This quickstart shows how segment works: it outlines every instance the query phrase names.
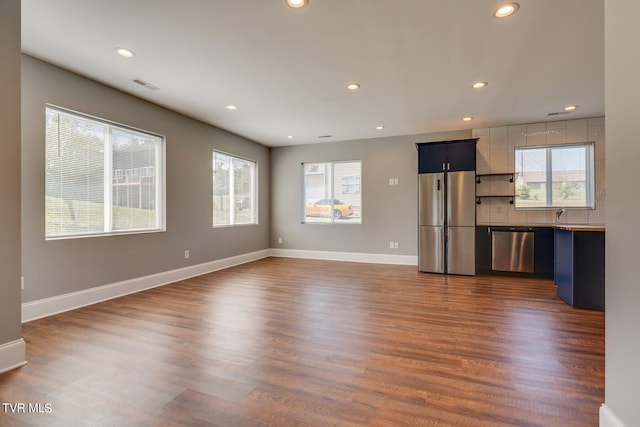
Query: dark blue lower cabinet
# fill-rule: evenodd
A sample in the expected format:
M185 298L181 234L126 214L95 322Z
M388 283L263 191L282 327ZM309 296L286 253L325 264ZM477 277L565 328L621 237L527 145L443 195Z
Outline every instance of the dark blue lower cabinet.
M554 229L554 247L555 260L554 267L554 279L558 296L573 307L598 310L605 310L605 233L600 231L579 231Z
M475 243L476 247L475 252L476 273L485 274L491 273L492 268L491 257L491 240L490 227L486 226L476 226L476 230Z
M550 227L534 227L534 272L539 277L553 277L554 271L554 230Z
M555 230L554 251L555 256L554 279L556 286L557 296L572 306L574 305L574 300L573 296L574 292L574 249L574 231Z

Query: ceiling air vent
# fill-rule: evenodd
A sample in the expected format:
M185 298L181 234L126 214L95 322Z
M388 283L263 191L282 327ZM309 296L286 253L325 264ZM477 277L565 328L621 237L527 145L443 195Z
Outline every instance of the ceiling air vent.
M334 135L321 135L316 138L330 138Z
M561 115L563 114L567 114L570 112L568 111L564 111L560 112L554 112L546 114L549 116Z
M137 78L132 80L134 81L133 82L137 84L153 91L157 91L161 89L141 79Z

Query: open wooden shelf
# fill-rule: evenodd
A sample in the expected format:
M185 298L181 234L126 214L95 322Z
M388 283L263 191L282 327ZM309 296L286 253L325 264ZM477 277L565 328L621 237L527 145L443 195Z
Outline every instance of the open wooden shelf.
M482 181L481 182L481 177L500 176L510 176L509 182L514 182L514 178L515 174L514 172L503 172L505 173L500 173L480 174L476 174L476 183L480 184Z
M476 176L476 183L479 184L482 182L481 177L504 176L509 176L509 182L514 183L515 173L513 172L503 172L505 173L500 173L478 174ZM481 198L510 198L509 203L514 204L515 195L508 195L503 194L499 195L476 195L476 204L481 204Z
M514 204L514 200L515 196L513 195L476 195L476 204L481 204L481 199L484 198L508 198L512 199L508 202L511 204Z

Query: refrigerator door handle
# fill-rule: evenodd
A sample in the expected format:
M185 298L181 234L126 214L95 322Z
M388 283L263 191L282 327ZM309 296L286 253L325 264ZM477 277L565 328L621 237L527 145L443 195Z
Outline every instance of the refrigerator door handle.
M441 181L439 178L437 181L437 190L440 191L441 189Z

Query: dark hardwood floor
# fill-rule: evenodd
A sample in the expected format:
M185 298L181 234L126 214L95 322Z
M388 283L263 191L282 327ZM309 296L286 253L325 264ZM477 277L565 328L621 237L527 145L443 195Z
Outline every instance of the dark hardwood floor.
M575 309L556 298L553 281L490 276L460 277L418 273L416 267L276 258L269 258L24 324L29 364L0 376L0 425L5 426L516 426L598 426L598 408L604 400L604 313ZM23 412L12 412L7 403L32 405Z

